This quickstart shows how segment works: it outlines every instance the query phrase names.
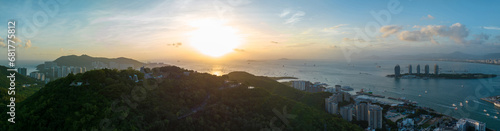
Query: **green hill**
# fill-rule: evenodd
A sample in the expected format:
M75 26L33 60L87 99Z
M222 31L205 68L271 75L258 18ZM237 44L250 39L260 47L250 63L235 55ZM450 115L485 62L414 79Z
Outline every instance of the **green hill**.
M97 57L93 57L86 55L76 56L78 55L70 55L66 56L62 56L53 61L56 62L58 66L71 66L86 67L90 70L92 66L92 62L100 61L106 64L112 62L124 64L132 64L136 68L140 67L144 65L144 63L138 61L133 59L121 57L117 58L111 58ZM37 66L37 70L42 71L44 67L44 64L41 64Z
M0 130L134 130L278 130L341 130L362 130L361 128L344 120L337 116L326 113L315 101L317 100L321 103L326 94L319 93L313 94L297 91L292 88L279 85L276 81L268 81L269 78L258 77L245 73L232 73L227 76L218 77L205 73L199 73L182 69L174 66L168 66L151 70L166 77L161 79L151 79L144 81L135 82L128 77L137 74L139 79L143 79L143 74L135 70L112 70L106 69L89 71L83 74L71 75L51 82L39 91L24 101L18 104L16 112L16 124L11 124L6 121L0 121ZM77 82L82 82L82 86L69 86ZM7 115L2 115L2 119L7 119ZM0 108L3 113L7 108ZM233 79L239 81L229 81L228 78ZM247 84L254 86L251 90ZM187 76L185 72L191 72Z
M24 100L28 97L35 93L37 91L43 86L43 82L39 82L34 79L20 74L16 72L16 83L16 87L15 91L16 93L15 98L16 96L16 102L20 102ZM10 101L10 97L7 93L9 87L10 80L6 76L10 75L10 72L7 72L8 67L2 66L0 64L0 75L3 77L0 77L0 88L0 106L5 107L4 105L8 104ZM23 84L35 84L35 83L40 85L33 85L29 87L22 87Z

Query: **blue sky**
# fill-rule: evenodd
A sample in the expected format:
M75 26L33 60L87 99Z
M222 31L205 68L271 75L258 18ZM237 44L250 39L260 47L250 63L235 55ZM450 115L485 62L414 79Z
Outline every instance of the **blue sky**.
M62 55L77 54L87 54L92 56L115 57L128 57L142 60L165 59L182 59L211 58L201 54L190 44L189 35L194 29L189 23L206 19L224 20L224 26L236 29L243 40L234 51L222 57L236 59L270 59L284 57L306 59L345 59L346 50L355 50L357 56L412 54L429 53L450 53L456 51L474 54L499 53L500 45L500 32L499 1L419 1L415 0L371 1L367 0L359 1L338 0L310 1L273 0L269 1L239 0L215 0L141 1L62 1L46 0L41 3L34 1L0 1L1 21L16 20L18 24L19 52L19 59L34 60L52 60ZM400 12L394 14L389 12L391 19L382 24L369 12L381 12L388 11L388 5L392 2L399 2ZM356 30L366 33L366 27L375 32L368 37L358 37ZM6 26L1 26L0 36L6 44ZM36 31L22 30L32 26ZM48 9L44 8L44 3L51 3ZM172 43L184 43L179 46L172 46ZM60 9L53 13L54 6ZM214 47L221 46L214 43ZM379 26L370 26L374 23Z

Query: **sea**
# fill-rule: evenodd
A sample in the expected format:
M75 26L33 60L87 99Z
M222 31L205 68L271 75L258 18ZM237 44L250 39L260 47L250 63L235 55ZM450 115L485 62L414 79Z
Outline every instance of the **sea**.
M386 96L386 98L376 98L382 101L387 102L400 103L397 101L388 100L387 97L393 97L397 98L404 97L409 100L417 101L419 106L428 107L433 109L438 112L458 118L468 118L480 121L485 122L488 128L500 130L500 119L494 117L500 117L500 108L496 107L491 103L481 100L480 98L500 95L500 66L499 65L459 62L437 61L397 60L355 60L351 61L341 60L298 60L291 59L287 60L241 60L217 62L181 61L162 61L168 64L175 65L183 68L217 75L221 75L236 71L245 71L252 74L260 76L290 76L309 81L326 83L332 87L335 85L350 86L355 90L349 92L352 94L362 89L371 91L375 94ZM389 74L394 74L394 68L398 63L401 67L402 73L408 73L408 65L412 64L413 73L416 73L416 65L420 65L422 74L426 63L430 68L430 73L434 72L434 64L439 65L440 73L476 73L497 74L499 77L484 79L398 79L386 77ZM28 72L36 71L36 65L43 63L41 60L21 63L28 68ZM455 111L454 103L458 109ZM461 102L464 106L459 106Z
M431 108L440 113L458 118L468 118L480 121L485 122L488 128L500 130L500 119L494 117L500 117L500 108L496 107L491 103L481 100L481 98L500 95L500 70L500 65L459 62L437 61L395 60L360 60L356 61L336 60L264 60L260 61L243 61L221 62L173 61L167 63L179 66L183 68L210 73L216 75L222 75L234 71L245 71L258 76L290 76L309 81L326 83L332 87L335 85L350 86L355 90L349 92L352 94L362 89L371 91L375 94L386 96L386 98L377 98L381 101L387 102L400 103L397 101L388 100L387 97L393 97L397 98L404 97L409 100L417 101L419 106ZM434 73L434 64L438 65L441 73L476 73L497 74L499 77L484 79L398 79L386 77L389 74L394 74L394 68L398 63L401 67L402 73L408 73L408 65L412 64L412 72L416 74L416 67L419 63L421 69L421 73L424 73L424 67L427 63L430 68L430 73ZM454 103L458 109L455 111ZM461 102L463 106L459 106Z

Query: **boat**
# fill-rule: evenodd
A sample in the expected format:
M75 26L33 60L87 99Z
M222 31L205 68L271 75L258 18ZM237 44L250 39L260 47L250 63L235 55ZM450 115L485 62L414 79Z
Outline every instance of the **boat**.
M499 117L495 116L493 117L496 119Z
M486 112L488 111L484 109L483 111Z
M496 101L495 103L494 101L494 105L498 107L500 107L500 102Z
M462 102L460 102L460 106L463 106Z
M455 110L458 110L457 106L456 108L455 106Z
M420 93L419 96L420 97L421 97Z
M451 105L454 107L456 107L456 105L454 104Z
M468 102L466 99L465 103L467 104Z
M487 116L490 116L490 114L486 113Z
M427 91L424 92L427 94Z

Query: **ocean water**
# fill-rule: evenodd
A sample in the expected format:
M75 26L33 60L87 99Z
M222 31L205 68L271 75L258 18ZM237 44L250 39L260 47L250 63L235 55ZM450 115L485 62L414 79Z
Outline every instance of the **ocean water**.
M410 100L419 102L419 106L430 107L438 112L458 118L469 118L484 122L486 123L488 128L500 130L500 119L493 117L495 116L500 117L500 109L489 103L479 98L500 95L500 77L485 79L468 79L464 80L458 79L397 79L385 77L388 74L394 74L394 65L399 64L403 73L408 73L408 64L412 64L413 69L413 73L416 73L416 65L420 64L422 74L426 64L429 64L431 73L434 72L434 64L438 64L442 73L460 72L477 73L484 73L500 75L500 65L495 65L457 62L431 61L382 60L368 60L348 62L344 61L320 60L270 60L251 62L246 61L218 62L206 62L206 63L182 61L168 63L184 68L219 75L225 74L234 71L245 71L256 75L265 76L292 76L297 77L302 80L306 80L314 82L323 82L332 86L337 84L350 86L355 89L349 93L353 94L361 89L370 90L375 94L379 94L388 97L405 97ZM455 104L458 108L456 111L452 105ZM458 105L462 102L463 106Z

